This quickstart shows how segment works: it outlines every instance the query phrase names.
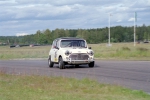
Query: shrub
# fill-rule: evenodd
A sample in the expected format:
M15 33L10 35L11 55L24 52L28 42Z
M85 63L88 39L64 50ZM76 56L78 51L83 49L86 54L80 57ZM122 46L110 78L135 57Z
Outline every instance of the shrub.
M122 47L122 50L129 51L130 51L130 48L126 47Z
M140 47L141 48L137 48L137 50L142 52L149 51L149 49Z

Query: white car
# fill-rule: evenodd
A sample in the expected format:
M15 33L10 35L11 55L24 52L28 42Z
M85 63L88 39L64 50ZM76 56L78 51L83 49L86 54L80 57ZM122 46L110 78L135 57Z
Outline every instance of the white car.
M90 46L89 48L86 42L86 40L80 38L70 37L64 37L62 38L58 38L54 40L51 48L49 52L48 63L48 64L51 69L54 65L55 64L59 64L59 68L61 69L65 69L66 68L65 65L73 65L78 66L84 64L88 64L89 67L94 67L94 54L93 49L92 51Z

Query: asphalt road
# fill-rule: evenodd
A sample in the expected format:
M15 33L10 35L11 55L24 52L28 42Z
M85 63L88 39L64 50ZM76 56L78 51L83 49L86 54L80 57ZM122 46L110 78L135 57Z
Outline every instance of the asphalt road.
M67 68L62 70L59 69L57 64L53 66L55 67L53 68L49 68L47 62L47 60L0 60L0 70L3 72L10 74L23 74L27 75L31 74L38 75L57 76L69 77L81 79L84 78L90 78L95 80L95 79L102 83L112 84L119 85L136 90L142 90L146 92L150 93L150 61L104 61L96 60L96 63L94 68L88 68L87 66L83 65L76 68L73 66L67 66Z

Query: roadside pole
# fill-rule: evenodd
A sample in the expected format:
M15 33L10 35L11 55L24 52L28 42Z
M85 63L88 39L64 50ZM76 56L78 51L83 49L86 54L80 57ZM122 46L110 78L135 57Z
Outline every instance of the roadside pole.
M109 17L108 24L109 22L108 33L109 31L108 35L109 39L108 40L108 46L112 46L112 44L110 44L110 18L111 14L109 14Z
M134 46L136 46L136 19L137 15L135 11L134 18L135 16L134 21Z

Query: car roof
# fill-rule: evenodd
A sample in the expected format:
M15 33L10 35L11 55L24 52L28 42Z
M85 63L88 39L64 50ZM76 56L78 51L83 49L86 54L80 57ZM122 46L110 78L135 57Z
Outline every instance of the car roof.
M73 37L62 37L60 38L56 38L59 40L83 40L85 39Z

